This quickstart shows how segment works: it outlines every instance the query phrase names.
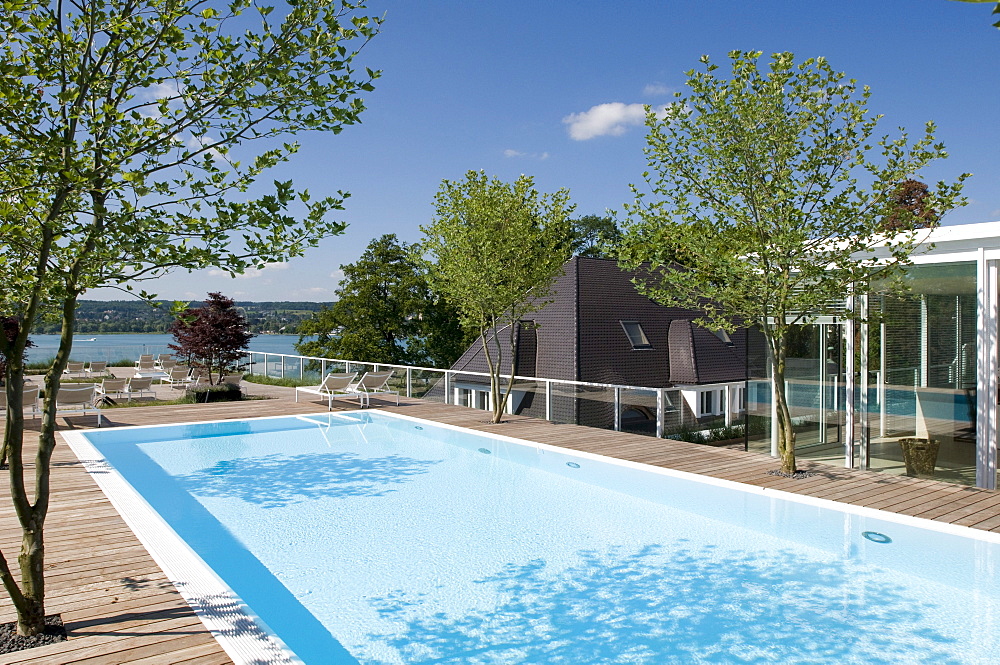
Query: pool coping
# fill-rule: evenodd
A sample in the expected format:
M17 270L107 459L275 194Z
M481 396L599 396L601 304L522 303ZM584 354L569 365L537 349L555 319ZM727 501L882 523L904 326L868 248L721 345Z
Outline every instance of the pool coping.
M237 664L286 663L299 665L304 663L201 558L148 503L117 470L108 463L86 437L87 431L62 431L61 435L117 511L187 603L224 650ZM378 412L390 418L425 424L561 454L566 456L591 460L730 489L917 527L1000 545L1000 534L970 527L958 525L718 478L633 461L460 426L388 411ZM367 410L353 410L303 415L292 414L262 417L130 426L115 428L117 432L157 428L282 419L296 419L316 422L320 418L348 419L351 414L372 413Z

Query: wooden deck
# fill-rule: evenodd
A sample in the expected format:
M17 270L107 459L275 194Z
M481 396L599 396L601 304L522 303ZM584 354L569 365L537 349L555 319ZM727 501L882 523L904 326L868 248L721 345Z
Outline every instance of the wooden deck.
M52 477L52 506L46 527L48 612L61 614L70 634L68 642L0 656L0 665L37 665L141 663L145 665L231 662L166 578L65 444L56 448ZM793 480L767 474L777 466L771 458L755 454L510 416L501 425L488 424L486 412L405 399L401 405L386 410L491 433L501 434L765 487L1000 532L1000 493L932 481L850 470L805 461L800 467L816 474L808 478ZM287 390L251 388L252 392L267 392L276 398L254 402L116 409L103 412L113 426L158 424L292 414L325 412L325 402L294 403ZM19 530L8 500L0 498L0 545L8 559L16 558ZM90 428L96 422L93 416L71 416L66 428ZM0 590L0 623L15 618L6 595ZM8 496L7 472L0 474L0 495Z

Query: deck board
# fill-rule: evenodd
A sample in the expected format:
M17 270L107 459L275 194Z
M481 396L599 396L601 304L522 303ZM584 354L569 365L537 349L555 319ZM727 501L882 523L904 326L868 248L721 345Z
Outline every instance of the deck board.
M0 656L0 665L105 665L127 663L147 665L186 664L220 665L231 661L193 613L64 443L56 447L52 473L52 505L46 527L48 611L61 613L71 638L64 643ZM760 454L509 416L500 424L490 424L482 411L404 398L398 407L376 402L377 408L492 434L508 436L767 488L899 512L1000 533L1000 493L937 482L848 469L802 460L798 466L812 476L795 480L767 473L778 468L776 460ZM294 402L292 390L267 389L274 399L243 403L147 407L105 410L109 426L148 425L326 412L326 402ZM0 500L0 546L8 556L16 555L19 531L8 500ZM59 418L64 429L90 428L96 423L94 417ZM13 609L0 589L0 621L14 620ZM0 496L8 496L8 480L6 473L0 474ZM357 408L353 403L335 402L335 408Z

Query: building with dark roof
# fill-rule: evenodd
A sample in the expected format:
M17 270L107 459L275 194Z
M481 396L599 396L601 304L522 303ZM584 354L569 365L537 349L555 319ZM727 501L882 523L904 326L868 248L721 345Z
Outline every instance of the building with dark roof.
M676 417L690 423L723 414L724 399L742 400L742 383L747 376L746 331L741 329L730 335L710 331L691 323L699 312L657 304L637 291L632 281L636 273L621 269L614 260L576 257L567 262L562 273L555 281L550 302L519 324L515 334L515 375L622 386L683 389L681 403L672 405ZM569 396L566 384L557 384L550 413L556 420L609 427L616 415L608 394L613 388L579 387ZM655 417L655 391L627 391L625 399L619 398L624 429ZM486 408L484 378L460 374L453 383L458 403ZM511 408L517 414L544 416L544 400L537 387L521 383L515 387ZM485 373L489 371L480 341L475 342L451 369ZM740 383L732 392L728 385Z

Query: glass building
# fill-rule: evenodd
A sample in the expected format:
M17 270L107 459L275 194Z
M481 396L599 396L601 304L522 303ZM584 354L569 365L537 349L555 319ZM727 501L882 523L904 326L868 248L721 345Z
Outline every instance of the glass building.
M1000 263L1000 222L943 227L931 230L913 255L905 276L908 289L896 295L859 295L847 300L844 307L856 309L857 317L828 316L797 328L790 340L787 380L799 458L827 461L852 467L924 477L993 489L997 486L998 355L997 322L998 267ZM764 423L749 448L776 453L767 363L758 363L757 378L748 385L748 412Z

